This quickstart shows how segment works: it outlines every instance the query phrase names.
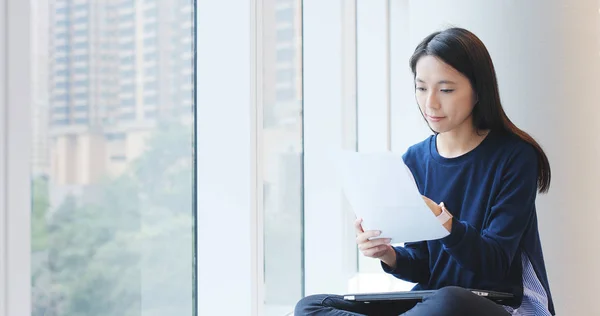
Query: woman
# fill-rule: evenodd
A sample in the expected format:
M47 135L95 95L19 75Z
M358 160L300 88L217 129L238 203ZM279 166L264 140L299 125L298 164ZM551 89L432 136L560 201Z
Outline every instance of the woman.
M358 247L364 255L380 260L384 271L404 280L417 283L415 290L437 289L436 293L416 305L396 302L366 304L346 301L335 295L315 295L304 298L297 304L295 315L491 315L555 315L538 230L535 201L538 192L545 193L549 189L551 174L548 159L539 144L529 135L515 126L506 115L501 105L494 67L486 47L474 34L462 28L452 28L427 36L417 47L409 62L414 76L416 101L423 116L434 134L423 141L410 147L402 158L411 171L421 193L440 205L436 214L450 234L439 240L407 243L402 247L392 247L386 239L368 239L378 235L378 231L362 231L360 218L355 222ZM469 292L466 288L482 289L513 293L515 298L504 306Z

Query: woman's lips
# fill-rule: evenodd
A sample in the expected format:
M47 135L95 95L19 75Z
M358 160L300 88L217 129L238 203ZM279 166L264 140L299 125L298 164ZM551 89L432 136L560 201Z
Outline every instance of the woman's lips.
M440 116L436 116L426 115L427 120L433 122L437 122L441 121L444 117Z

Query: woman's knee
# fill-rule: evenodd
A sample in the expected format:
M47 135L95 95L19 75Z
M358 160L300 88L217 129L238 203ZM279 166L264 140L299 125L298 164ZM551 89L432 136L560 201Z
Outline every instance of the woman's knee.
M294 315L307 315L314 312L319 310L319 309L323 308L323 301L330 295L322 294L313 295L307 296L299 300L295 307L294 311Z
M430 298L440 302L446 302L454 304L459 304L465 301L469 298L471 293L467 290L461 287L453 286L446 286L436 291Z

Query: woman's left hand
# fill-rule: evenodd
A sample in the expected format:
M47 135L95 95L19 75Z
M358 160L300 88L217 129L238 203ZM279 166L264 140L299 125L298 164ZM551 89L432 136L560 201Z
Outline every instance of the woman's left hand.
M442 225L448 230L446 231L451 232L452 228L453 219L452 217ZM442 209L444 211L446 212L451 215L451 214L447 209L444 204L444 202L442 202L439 204L440 208L440 214Z
M443 201L439 204L437 204L433 201L425 196L422 196L423 199L432 212L436 217L440 215L442 211L443 210L449 214L451 214L446 208ZM447 232L451 232L452 224L452 219L451 219L446 222L442 225L449 231Z

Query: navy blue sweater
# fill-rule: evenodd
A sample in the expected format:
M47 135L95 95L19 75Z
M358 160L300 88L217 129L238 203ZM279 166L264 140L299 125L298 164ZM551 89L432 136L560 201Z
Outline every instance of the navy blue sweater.
M449 285L514 293L516 299L507 304L518 308L523 297L522 266L521 255L526 254L530 260L537 276L547 294L550 312L555 314L547 277L538 230L535 202L537 191L538 160L536 151L532 146L513 135L493 131L474 150L455 158L445 158L438 154L435 135L409 148L403 157L406 164L414 175L420 193L438 203L443 202L454 217L450 235L439 240L407 243L402 247L396 247L397 264L394 270L382 263L383 270L403 280L417 283L414 289L437 289Z

